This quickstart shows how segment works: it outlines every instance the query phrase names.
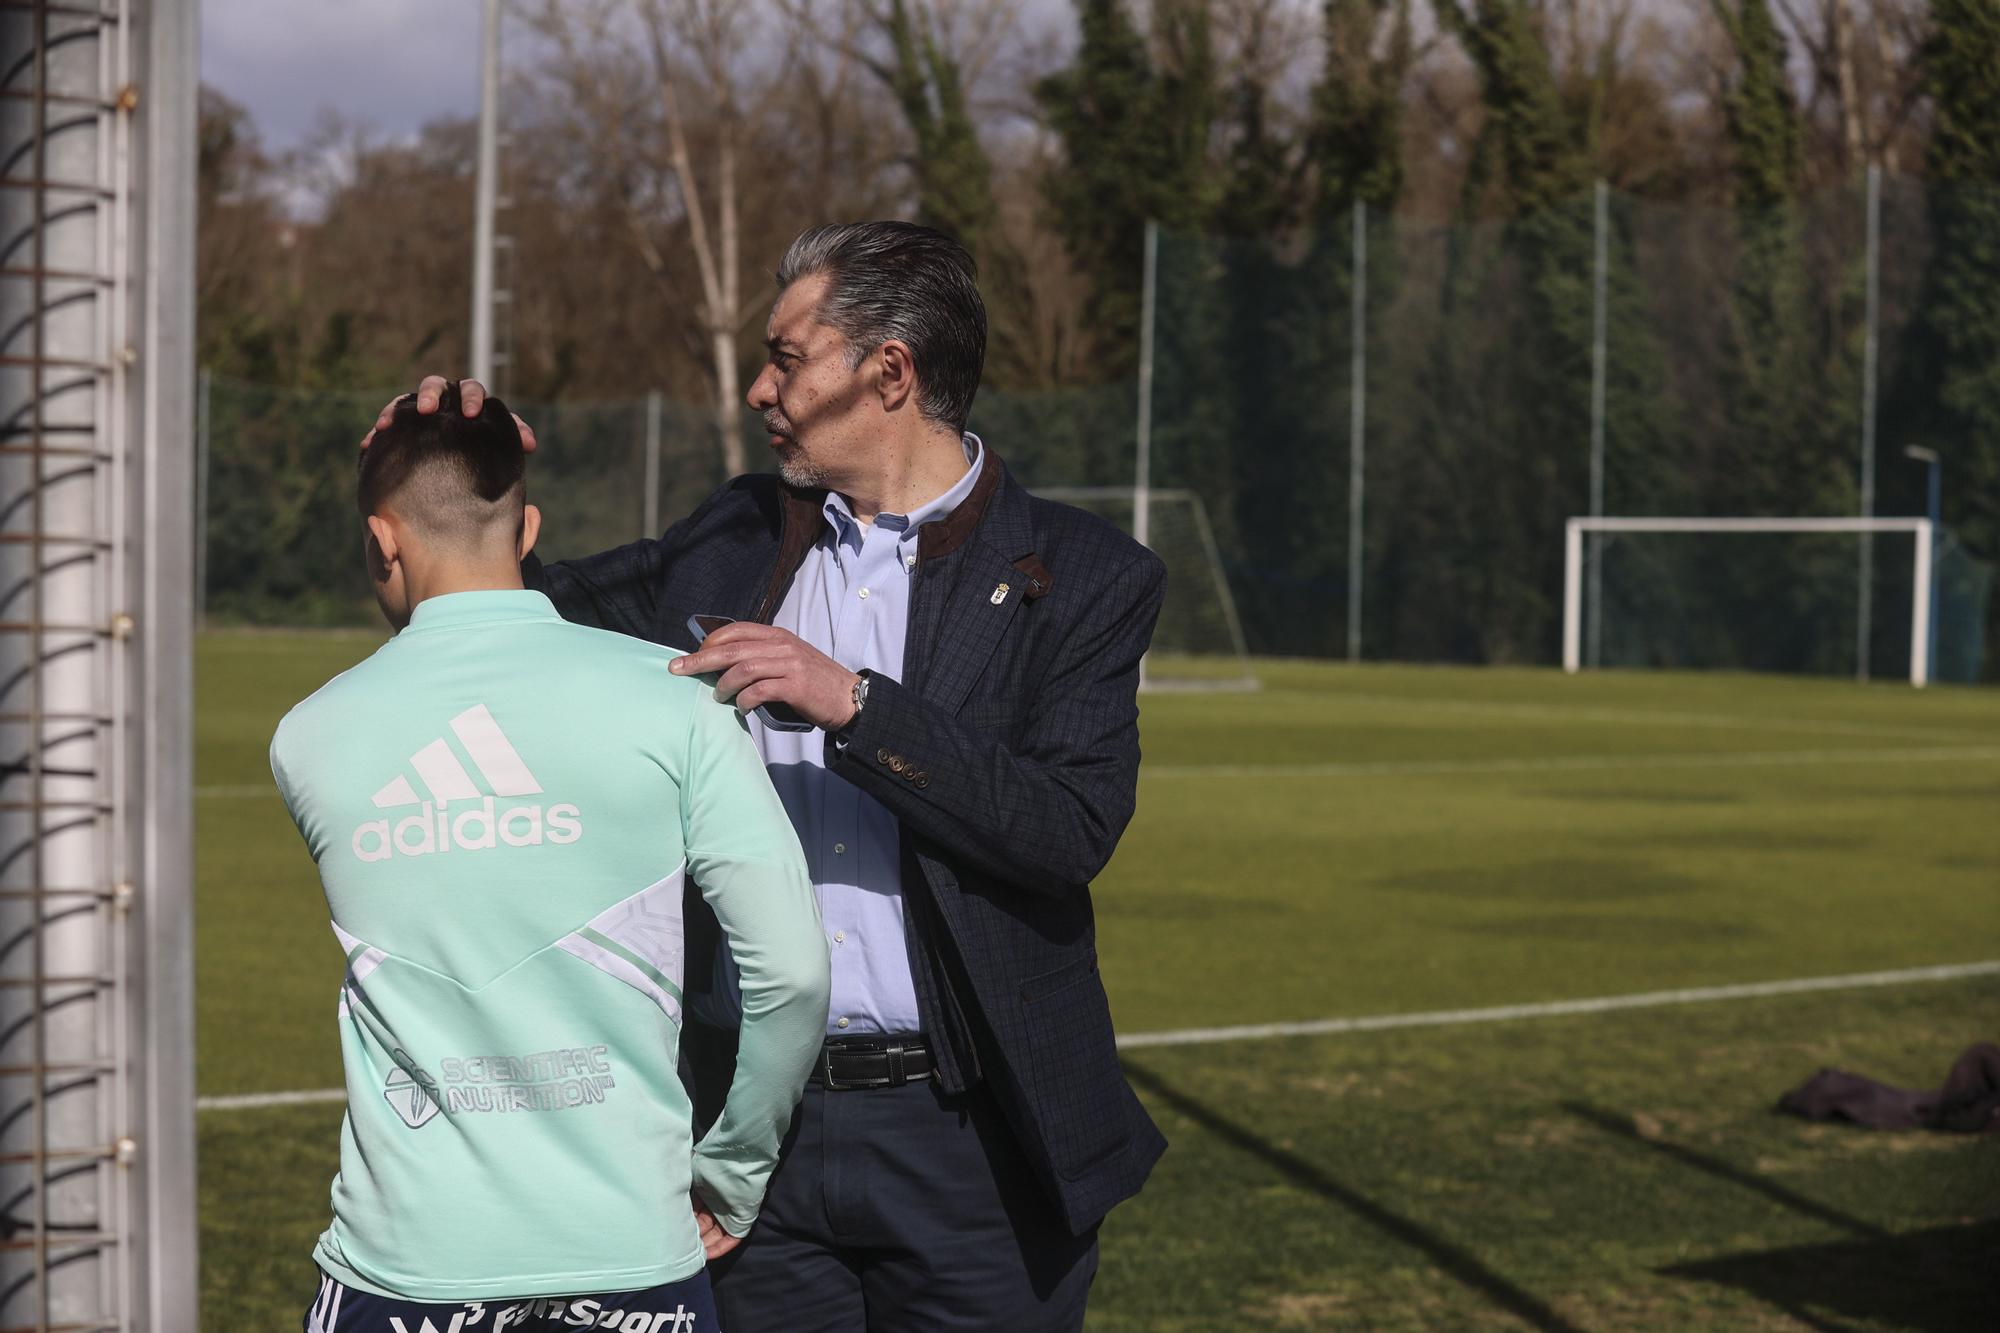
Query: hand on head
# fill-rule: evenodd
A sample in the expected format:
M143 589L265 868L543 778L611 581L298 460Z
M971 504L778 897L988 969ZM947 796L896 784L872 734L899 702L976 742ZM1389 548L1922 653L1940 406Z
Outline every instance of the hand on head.
M429 375L422 380L416 392L416 407L420 414L428 415L437 412L441 396L451 382L441 376ZM458 381L460 409L464 416L475 419L482 411L487 395L484 386L477 380L466 379ZM384 430L392 423L396 407L404 400L399 397L384 405L374 425L360 443L360 448L367 449L378 431ZM529 453L536 451L537 443L531 427L517 414L511 414L520 432L523 451Z

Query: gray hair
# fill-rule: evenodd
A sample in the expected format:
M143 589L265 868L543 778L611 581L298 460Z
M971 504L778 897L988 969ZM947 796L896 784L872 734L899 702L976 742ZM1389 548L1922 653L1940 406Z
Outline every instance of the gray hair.
M896 220L823 225L803 232L789 246L775 275L780 292L802 278L825 274L829 284L816 315L819 321L839 331L848 341L851 368L888 340L899 340L909 346L916 368L918 409L924 417L963 431L982 375L987 335L986 311L976 285L976 263L960 242L937 230Z

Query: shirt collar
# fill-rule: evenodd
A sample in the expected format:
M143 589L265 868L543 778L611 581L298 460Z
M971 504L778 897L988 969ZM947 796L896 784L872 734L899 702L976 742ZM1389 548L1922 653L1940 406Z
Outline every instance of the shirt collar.
M551 600L542 592L523 589L494 589L457 592L430 597L417 604L405 632L505 621L556 620L560 618Z
M967 432L962 435L962 445L968 465L967 470L953 486L942 494L906 514L879 513L874 522L883 529L898 531L898 545L916 542L921 526L946 517L969 496L977 482L983 460L983 442L974 434ZM823 506L823 512L837 542L859 550L865 530L854 516L846 499L837 492L829 491Z

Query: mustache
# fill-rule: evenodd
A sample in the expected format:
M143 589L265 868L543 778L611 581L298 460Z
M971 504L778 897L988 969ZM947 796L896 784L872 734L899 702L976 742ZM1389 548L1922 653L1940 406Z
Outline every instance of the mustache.
M773 411L764 413L762 423L766 432L772 435L781 436L789 440L795 438L788 422L778 412Z

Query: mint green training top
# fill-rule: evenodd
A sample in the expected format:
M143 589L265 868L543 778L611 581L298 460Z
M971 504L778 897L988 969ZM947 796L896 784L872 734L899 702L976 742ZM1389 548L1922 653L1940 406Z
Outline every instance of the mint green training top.
M446 1302L645 1288L692 1276L705 1262L688 1197L693 1185L733 1235L748 1231L825 1025L829 957L798 839L737 713L702 682L669 674L673 650L564 622L539 592L482 590L424 600L400 635L290 711L271 742L273 776L319 868L346 967L338 1007L348 1103L331 1222L315 1249L318 1264L343 1284L403 1299ZM690 875L719 918L743 982L744 1012L737 1072L720 1119L698 1146L691 1143L691 1110L676 1072L683 972L682 885Z

